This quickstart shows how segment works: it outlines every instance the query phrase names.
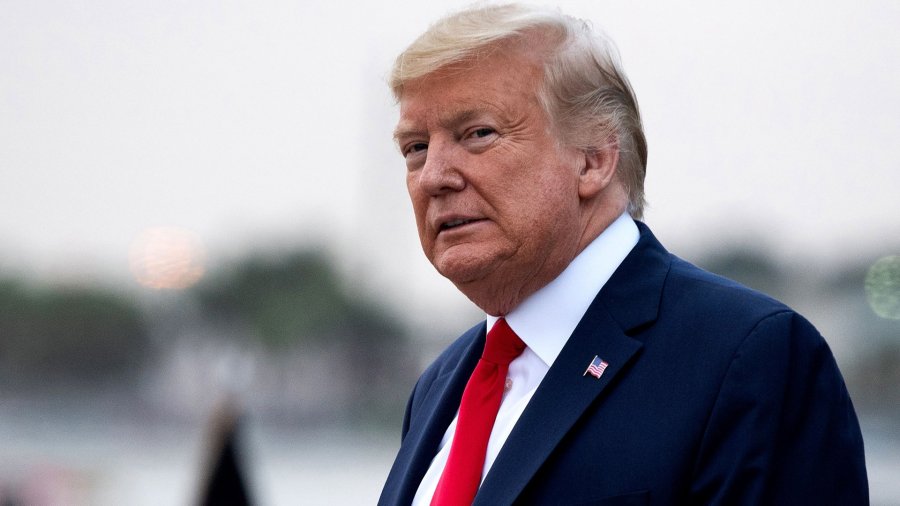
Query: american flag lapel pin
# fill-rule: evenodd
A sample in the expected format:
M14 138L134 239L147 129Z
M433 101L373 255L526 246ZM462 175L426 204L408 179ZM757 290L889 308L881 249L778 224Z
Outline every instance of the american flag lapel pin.
M608 363L600 358L599 356L595 356L586 370L583 375L584 376L590 374L599 380L607 367Z

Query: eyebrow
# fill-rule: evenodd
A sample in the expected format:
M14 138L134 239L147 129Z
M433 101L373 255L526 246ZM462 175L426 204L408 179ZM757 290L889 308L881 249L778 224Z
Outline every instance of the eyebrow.
M490 108L480 106L456 110L451 110L445 114L441 114L438 119L438 123L445 127L452 127L472 120L486 113ZM403 122L402 119L393 132L393 139L396 144L401 137L414 136L423 132L411 124L413 122Z
M407 126L410 122L402 123L401 121L394 130L392 138L395 143L399 143L401 137L411 136L419 133L419 130L411 126L412 125Z

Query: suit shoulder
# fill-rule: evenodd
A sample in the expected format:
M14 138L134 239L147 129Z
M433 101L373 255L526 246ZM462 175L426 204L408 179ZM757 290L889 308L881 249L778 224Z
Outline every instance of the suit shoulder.
M801 315L785 304L765 294L724 277L711 273L682 260L674 257L665 283L660 308L663 314L676 317L675 327L703 342L705 347L723 346L727 349L735 350L743 344L762 343L770 339L787 339L807 349L827 347L824 339L816 328Z
M671 266L666 282L666 296L689 300L700 312L709 311L724 316L734 316L743 315L747 317L760 319L778 313L794 313L790 307L770 296L725 277L707 271L673 255Z

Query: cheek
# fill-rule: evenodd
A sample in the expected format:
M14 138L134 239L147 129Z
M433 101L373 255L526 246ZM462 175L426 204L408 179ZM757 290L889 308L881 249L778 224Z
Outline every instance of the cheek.
M534 181L533 190L522 195L519 207L520 216L527 217L520 221L520 225L529 228L545 238L554 237L558 238L565 235L571 230L577 227L579 202L576 180L567 176L567 172L558 172L554 175L549 176L551 169L547 169L546 176Z
M578 193L579 170L573 163L569 163L565 160L553 159L548 162L547 169L542 173L538 186L541 190L542 197L549 202L554 202L558 205L577 205L580 200Z
M417 220L418 222L420 213L424 211L424 200L416 179L414 175L408 174L406 179L408 194Z
M427 256L429 256L432 242L426 229L427 227L426 222L428 199L418 190L412 178L408 176L407 181L407 187L419 237L421 245Z

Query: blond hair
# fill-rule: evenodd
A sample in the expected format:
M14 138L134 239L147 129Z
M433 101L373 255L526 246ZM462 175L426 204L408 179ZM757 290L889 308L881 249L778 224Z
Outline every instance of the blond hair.
M544 62L544 79L538 98L564 144L590 152L607 147L611 141L617 143L619 151L618 176L627 191L629 202L628 211L636 220L642 217L645 200L643 186L646 170L647 148L638 107L633 91L621 67L617 50L609 39L582 20L562 14L557 10L509 4L496 6L478 6L444 17L436 22L397 57L390 76L389 84L397 100L401 100L404 83L423 77L449 65L471 62L490 53L498 43L536 33L544 36L550 44Z

